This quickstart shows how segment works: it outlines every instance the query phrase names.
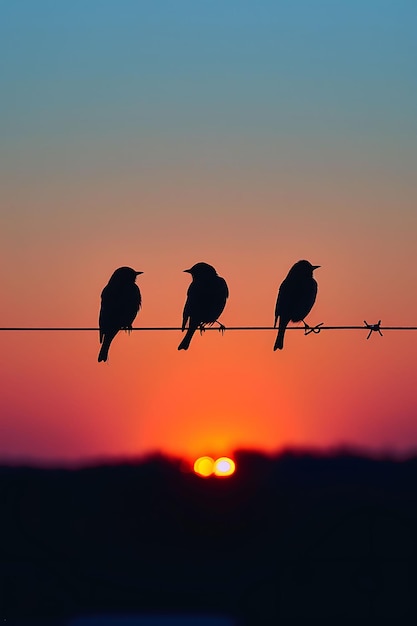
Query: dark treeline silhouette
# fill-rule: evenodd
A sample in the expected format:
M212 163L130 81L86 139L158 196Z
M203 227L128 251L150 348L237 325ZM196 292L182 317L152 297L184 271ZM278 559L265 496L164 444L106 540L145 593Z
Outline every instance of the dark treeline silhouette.
M183 469L179 461L156 456L140 462L111 464L75 470L0 467L1 525L0 571L0 615L9 620L52 617L63 620L74 615L154 612L219 614L235 616L239 624L417 624L415 590L417 583L417 461L375 460L347 453L331 456L289 452L273 458L249 451L236 453L237 472L229 478L203 478Z

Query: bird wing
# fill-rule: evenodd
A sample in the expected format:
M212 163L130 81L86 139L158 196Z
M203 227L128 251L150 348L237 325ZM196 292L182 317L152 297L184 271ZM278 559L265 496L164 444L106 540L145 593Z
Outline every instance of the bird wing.
M126 294L125 310L126 320L128 323L125 325L130 328L141 306L142 301L141 294L139 288L136 284L131 285L129 290Z
M311 279L309 286L305 293L305 310L304 314L302 318L306 317L311 310L315 302L317 294L318 288L317 283L315 279Z
M218 278L219 290L219 296L221 291L221 295L225 303L229 295L229 290L226 282L224 278L220 277L216 277Z
M184 306L183 313L182 327L182 331L184 331L187 323L192 313L193 305L194 300L195 302L195 284L196 283L192 282L189 287L187 291L187 298Z
M222 277L216 276L208 280L194 279L190 285L187 292L187 298L183 313L183 321L182 329L183 331L189 318L190 324L196 327L201 324L213 324L221 314L225 306L229 291L225 280Z
M274 328L276 327L279 314L279 300L280 292L278 292L278 294L275 307L275 313L274 324Z
M307 281L297 285L297 289L294 288L291 299L291 304L288 310L290 318L293 322L298 322L304 320L313 307L317 293L317 282L311 278Z
M283 303L285 302L286 296L285 294L287 290L285 285L287 285L286 280L284 280L281 285L278 292L275 308L275 313L274 328L276 327L278 318L282 313Z
M141 306L141 296L140 291L137 285L133 284L123 288L107 285L103 290L101 296L101 306L99 318L100 336L100 341L102 341L104 334L114 332L123 328L131 328L133 322Z
M216 319L220 316L224 309L226 304L227 299L229 296L229 290L226 281L222 277L218 277L218 283L219 311Z
M99 335L100 343L102 343L104 335L105 329L108 325L108 308L106 304L107 303L107 299L108 285L102 290L101 297L101 305L99 315Z
M214 279L207 282L201 292L200 310L201 322L211 324L215 322L224 310L229 293L228 287L226 282L222 277L216 276Z

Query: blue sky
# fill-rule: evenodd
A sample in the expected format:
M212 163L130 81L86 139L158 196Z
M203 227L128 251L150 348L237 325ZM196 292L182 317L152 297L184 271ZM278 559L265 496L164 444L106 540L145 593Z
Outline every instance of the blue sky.
M417 7L414 2L381 0L310 2L262 2L225 1L161 2L80 0L69 2L17 0L2 3L0 32L3 67L1 116L5 134L30 135L34 133L91 133L125 129L129 133L241 133L243 129L250 137L322 132L339 136L347 133L377 135L384 131L392 134L403 133L405 142L410 129L415 129L416 92L413 77L417 72L417 44L415 34Z

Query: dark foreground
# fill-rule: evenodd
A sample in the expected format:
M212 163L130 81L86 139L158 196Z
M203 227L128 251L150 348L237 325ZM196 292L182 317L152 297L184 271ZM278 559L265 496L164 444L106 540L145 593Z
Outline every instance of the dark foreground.
M40 625L50 617L64 624L71 616L95 614L125 614L156 612L234 615L241 625L294 624L417 624L417 459L405 462L377 461L353 456L321 457L287 454L273 459L250 453L237 454L238 472L231 478L203 479L181 470L177 462L157 457L138 464L110 465L79 470L51 470L0 467L0 624L26 623L26 619L37 619Z

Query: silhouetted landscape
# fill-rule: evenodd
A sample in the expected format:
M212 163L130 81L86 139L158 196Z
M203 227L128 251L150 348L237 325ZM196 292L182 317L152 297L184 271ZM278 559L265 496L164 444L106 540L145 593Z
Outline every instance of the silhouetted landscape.
M155 456L135 463L109 464L75 470L1 466L0 471L1 518L0 617L8 622L52 618L63 621L77 615L150 612L218 614L234 616L239 624L417 624L416 596L417 578L417 461L374 460L349 453L325 456L289 452L273 458L248 451L236 453L237 473L229 478L201 478L183 468L178 460Z

